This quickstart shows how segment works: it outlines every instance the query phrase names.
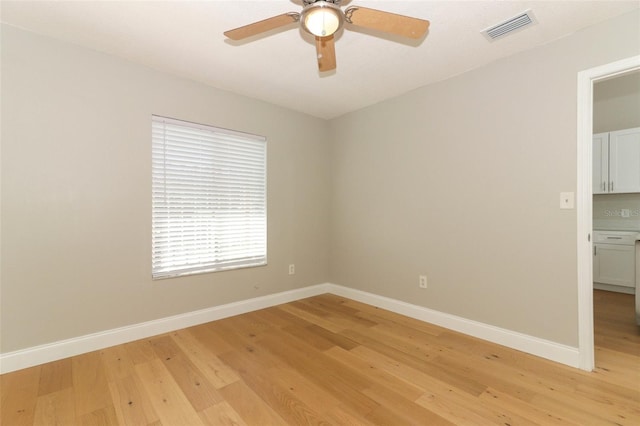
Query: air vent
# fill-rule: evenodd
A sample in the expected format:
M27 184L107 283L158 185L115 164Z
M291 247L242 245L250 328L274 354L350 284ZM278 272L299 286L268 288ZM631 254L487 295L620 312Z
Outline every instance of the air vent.
M505 35L510 34L527 26L537 23L536 19L531 10L527 11L499 24L482 31L482 33L488 40L492 41L498 38L504 37Z

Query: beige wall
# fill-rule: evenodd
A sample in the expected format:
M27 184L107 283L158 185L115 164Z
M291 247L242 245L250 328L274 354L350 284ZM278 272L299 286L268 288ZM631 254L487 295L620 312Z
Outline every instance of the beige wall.
M295 288L328 282L328 215L329 187L327 129L325 121L177 78L106 56L8 27L2 27L2 286L1 315L2 353L18 349ZM157 281L151 281L150 180L151 113L259 134L268 138L268 266L264 267ZM296 275L288 276L289 263L296 263Z
M636 11L535 49L508 58L332 121L333 159L331 282L418 304L444 312L572 346L578 344L576 210L559 210L559 194L563 191L576 191L577 72L640 53L639 15ZM428 290L418 289L418 274L428 275Z
M594 84L593 123L594 133L599 133L636 127L640 127L640 70L636 72Z

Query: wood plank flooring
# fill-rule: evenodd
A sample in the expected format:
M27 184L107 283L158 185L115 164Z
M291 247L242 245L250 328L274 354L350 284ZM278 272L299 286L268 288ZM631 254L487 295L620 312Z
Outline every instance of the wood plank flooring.
M640 425L640 335L633 321L633 296L595 291L596 371L588 373L333 295L322 295L6 374L0 377L2 390L1 424L7 426L32 425L142 425L162 426L213 425L535 425Z

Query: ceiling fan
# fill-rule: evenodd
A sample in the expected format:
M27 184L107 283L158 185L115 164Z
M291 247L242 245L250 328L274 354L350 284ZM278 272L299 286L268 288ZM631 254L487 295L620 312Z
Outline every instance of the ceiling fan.
M359 27L376 30L408 38L418 39L425 34L429 26L429 21L368 8L356 6L350 6L343 11L340 7L341 0L302 0L304 5L301 12L290 12L279 15L234 29L224 32L225 36L232 40L240 40L260 34L296 22L300 22L302 28L315 37L318 66L321 72L330 71L336 68L336 62L334 42L334 34L346 23Z

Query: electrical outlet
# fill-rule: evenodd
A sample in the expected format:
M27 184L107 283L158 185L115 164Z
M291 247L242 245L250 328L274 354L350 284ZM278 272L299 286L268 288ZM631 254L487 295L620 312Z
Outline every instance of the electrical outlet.
M289 275L294 275L295 273L295 266L294 264L290 264L289 267L288 271Z
M425 289L427 288L427 276L425 275L420 275L419 278L419 287Z

